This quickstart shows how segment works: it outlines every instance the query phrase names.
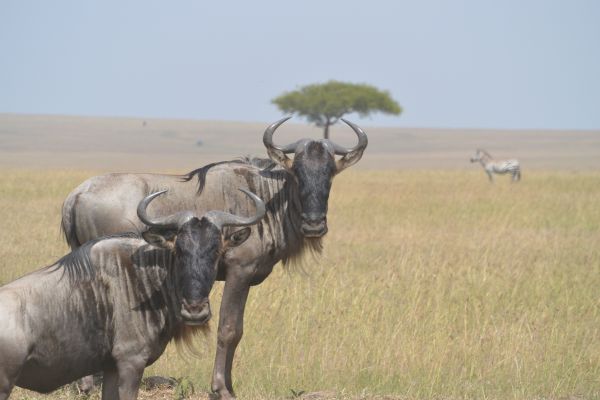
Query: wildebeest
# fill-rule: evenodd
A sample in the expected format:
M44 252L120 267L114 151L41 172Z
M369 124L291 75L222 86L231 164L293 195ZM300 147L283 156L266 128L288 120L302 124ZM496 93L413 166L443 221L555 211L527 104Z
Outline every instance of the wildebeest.
M212 390L223 398L233 398L231 370L235 350L242 336L244 309L250 286L259 284L270 274L275 264L280 261L287 262L300 256L306 250L320 252L322 248L321 238L327 231L328 198L334 176L359 161L368 143L366 134L357 126L345 120L358 137L357 146L345 148L327 139L318 140L302 139L284 146L276 145L273 140L275 130L289 118L285 118L270 125L264 132L263 141L270 159L248 158L211 164L183 175L131 174L111 174L92 178L84 182L69 195L63 205L62 226L69 245L73 248L98 236L138 229L142 224L132 211L139 200L158 187L169 189L169 198L159 199L149 207L152 212L162 214L174 213L180 210L193 210L199 214L209 209L219 209L234 213L247 212L248 202L236 195L239 186L258 194L265 201L267 208L265 219L257 224L245 244L225 252L219 264L217 279L225 281L219 321L216 357L212 381ZM291 160L287 154L295 154Z
M470 158L471 163L479 162L488 176L490 182L493 183L494 179L492 174L511 174L513 183L521 180L521 170L519 161L515 159L501 160L496 160L486 151L482 149L477 149L475 155Z
M257 223L265 214L265 205L255 194L245 191L256 206L255 216L246 218L219 211L210 211L199 217L189 210L160 218L149 218L146 209L150 202L165 191L149 195L141 200L137 208L139 219L150 227L140 236L132 233L100 238L90 241L52 265L25 276L0 288L0 400L8 397L14 385L44 393L86 375L100 371L104 373L102 399L136 399L144 368L160 356L171 339L188 340L194 329L203 327L211 316L208 296L216 277L216 266L221 255L227 248L238 246L249 236L250 230L247 226ZM223 235L223 229L243 227L232 235Z

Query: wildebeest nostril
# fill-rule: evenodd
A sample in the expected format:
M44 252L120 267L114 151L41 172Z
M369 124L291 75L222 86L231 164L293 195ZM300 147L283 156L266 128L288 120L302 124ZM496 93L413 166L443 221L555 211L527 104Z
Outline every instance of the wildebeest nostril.
M212 315L210 308L210 304L208 299L203 300L199 301L195 301L189 302L184 299L182 302L181 313L184 322L189 325L204 325L211 319Z
M322 213L302 213L301 216L304 221L305 222L311 224L318 224L323 223L326 217L326 214Z
M202 300L196 300L188 301L184 298L182 302L183 303L183 307L189 314L196 315L202 313L208 310L208 312L210 311L209 302L207 298Z

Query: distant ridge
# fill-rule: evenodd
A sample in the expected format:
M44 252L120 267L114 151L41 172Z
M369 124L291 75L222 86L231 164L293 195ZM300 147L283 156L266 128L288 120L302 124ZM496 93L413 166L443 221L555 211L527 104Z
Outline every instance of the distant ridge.
M269 123L163 119L151 118L5 114L0 114L0 168L79 168L109 171L188 171L206 163L234 158L243 155L266 156L262 141L262 133ZM390 169L407 168L420 169L443 168L461 169L471 168L467 160L476 147L485 147L496 157L516 157L523 160L523 168L558 169L575 170L600 169L600 131L454 129L424 128L363 127L369 136L369 146L362 161L354 169ZM321 131L298 119L281 126L275 138L276 143L288 143L303 137L320 138ZM354 136L351 130L339 123L331 131L331 139L345 145L353 144Z

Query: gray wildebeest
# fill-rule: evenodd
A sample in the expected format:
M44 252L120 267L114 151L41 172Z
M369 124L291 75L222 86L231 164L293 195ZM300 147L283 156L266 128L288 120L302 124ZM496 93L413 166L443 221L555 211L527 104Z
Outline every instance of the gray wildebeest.
M191 211L177 213L161 218L148 216L146 208L162 191L144 198L137 207L139 219L150 227L140 236L132 233L104 237L90 241L53 264L0 287L0 400L7 399L14 385L45 393L83 376L100 371L104 373L102 400L136 399L144 368L160 356L171 339L188 342L195 330L204 327L211 316L208 296L216 277L216 266L221 255L227 248L239 245L249 236L250 230L247 226L257 223L265 214L265 205L257 196L246 191L256 206L255 216L246 218L219 211L209 211L199 218ZM223 235L224 229L247 227L237 231L235 237Z
M135 205L155 188L169 188L169 197L158 199L148 209L157 214L168 214L183 210L193 210L199 214L209 209L218 209L237 214L247 212L248 202L238 195L237 187L242 187L254 192L265 201L267 208L265 219L258 223L245 244L224 252L218 267L217 279L225 281L219 320L216 355L211 388L224 399L233 398L231 370L235 350L242 336L244 310L250 286L260 284L271 272L275 264L280 261L286 263L301 256L307 250L319 253L322 248L321 238L327 231L328 198L334 176L360 160L368 142L366 134L357 126L345 120L358 137L357 146L345 148L329 140L302 139L284 146L274 144L273 137L276 129L289 118L285 118L267 127L262 138L270 159L248 158L211 164L183 175L133 174L111 174L91 178L80 185L68 196L63 205L62 226L69 245L73 248L98 236L140 229L142 222L135 216ZM294 154L293 160L287 154Z

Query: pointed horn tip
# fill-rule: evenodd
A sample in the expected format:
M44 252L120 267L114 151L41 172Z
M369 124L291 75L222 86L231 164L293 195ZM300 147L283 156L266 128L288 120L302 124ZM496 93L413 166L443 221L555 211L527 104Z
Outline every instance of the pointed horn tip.
M280 119L270 125L269 128L275 127L273 128L275 128L279 126L285 122L292 118L292 115L291 115Z
M283 149L279 146L274 144L272 139L273 135L277 128L293 116L290 115L275 122L269 125L265 130L263 136L263 143L267 148L267 149L271 148L280 151Z
M359 142L364 141L368 143L368 139L366 134L362 128L361 128L357 125L343 118L340 119L353 129L358 136L359 138Z
M148 197L152 196L153 198L157 196L161 195L169 191L167 190L169 189L163 189L163 190L156 192L153 193L148 196L146 197Z
M150 226L154 225L151 221L146 214L146 210L151 201L158 196L162 195L168 191L168 188L160 191L152 193L141 200L138 204L137 210L137 214L140 220L145 224Z
M238 190L244 193L254 200L264 204L264 201L254 193L250 191L243 188L238 188Z
M344 118L340 118L341 120L349 126L353 128L355 128L359 130L364 133L364 131L359 126L352 122Z
M255 203L257 207L258 214L260 214L264 215L266 211L264 201L254 193L243 188L239 188L237 189L249 196Z
M168 190L169 189L165 189L160 191L152 193L143 198L138 205L138 210L145 205L147 206L153 199L167 192Z

